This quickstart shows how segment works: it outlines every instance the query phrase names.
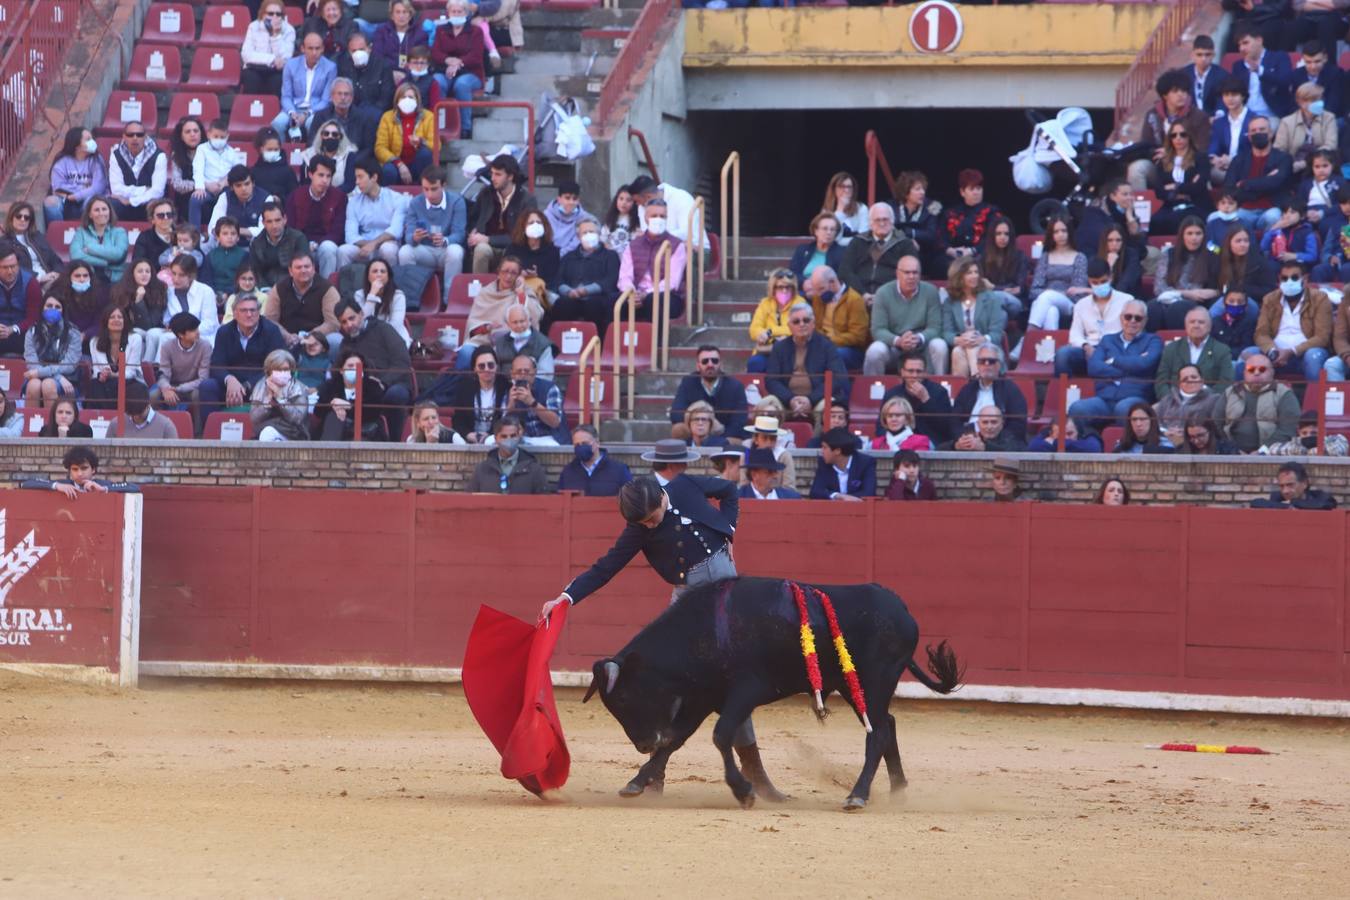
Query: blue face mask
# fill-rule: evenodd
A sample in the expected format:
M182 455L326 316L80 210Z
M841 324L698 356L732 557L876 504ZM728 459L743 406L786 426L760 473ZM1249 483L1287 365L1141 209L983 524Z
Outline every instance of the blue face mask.
M1246 305L1236 306L1225 304L1225 311L1227 315L1234 317L1239 317L1246 313Z
M43 318L46 323L54 325L60 323L62 316L62 311L59 309L48 308L43 310Z
M84 293L89 291L92 286L92 282L84 282L80 283L71 281L71 288L77 293Z
M589 461L593 458L595 450L594 445L587 443L574 444L574 456L580 462L585 463Z
M1237 219L1237 211L1225 212L1220 211L1214 214L1217 218L1223 221L1233 221Z
M1092 284L1091 289L1095 297L1103 299L1110 297L1113 291L1113 285L1109 282L1093 285Z
M1314 116L1321 116L1325 111L1325 105L1324 101L1319 99L1310 103L1309 106L1309 112Z
M345 369L343 372L343 379L345 384L349 386L355 385L356 381L356 374L355 370Z
M467 21L467 17L463 16L451 16L447 18L451 25L455 27L461 27L465 25Z
M828 304L834 300L836 295L834 291L825 291L820 294L820 299L822 303Z

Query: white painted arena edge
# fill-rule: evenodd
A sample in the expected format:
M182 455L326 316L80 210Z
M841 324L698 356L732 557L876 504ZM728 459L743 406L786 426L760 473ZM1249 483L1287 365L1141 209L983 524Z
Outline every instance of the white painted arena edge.
M138 494L124 494L120 586L120 603L121 607L118 686L137 687L139 671L139 641L141 584L143 495Z
M895 695L905 699L987 702L1017 704L1208 712L1255 715L1281 715L1350 718L1350 701L1230 696L1168 692L1143 692L1097 689L1047 688L986 685L966 685L953 695L941 696L916 683L900 682ZM461 668L418 667L285 665L274 664L141 661L140 675L152 677L181 677L367 681L429 683L458 683L462 678ZM591 672L551 672L553 685L560 687L585 687L590 684Z

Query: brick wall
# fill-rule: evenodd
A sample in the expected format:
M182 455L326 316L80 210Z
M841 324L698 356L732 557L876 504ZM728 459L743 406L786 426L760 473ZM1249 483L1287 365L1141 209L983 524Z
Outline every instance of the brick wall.
M327 488L459 490L484 451L480 449L393 445L219 443L194 441L148 442L107 440L85 442L97 448L105 475L146 484L245 485L303 488ZM1239 506L1270 491L1280 457L1169 457L1063 456L1019 453L1025 492L1034 499L1068 502L1088 502L1106 476L1121 476L1137 501L1148 503L1189 503ZM936 481L941 497L949 499L984 499L992 454L928 453L925 471ZM59 462L66 443L26 439L0 443L0 481L61 475ZM1311 462L1312 483L1350 503L1350 460ZM571 459L570 448L535 450L555 483L560 469ZM812 451L798 451L799 489L805 494L816 466ZM614 446L611 452L637 472L646 471L639 448ZM891 461L878 459L878 480L882 491L890 481ZM700 462L691 471L713 473L709 464Z

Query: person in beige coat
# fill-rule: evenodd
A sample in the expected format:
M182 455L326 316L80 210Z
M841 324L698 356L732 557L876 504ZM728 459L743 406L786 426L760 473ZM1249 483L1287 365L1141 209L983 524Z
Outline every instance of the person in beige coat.
M1293 156L1293 172L1297 174L1307 172L1311 155L1316 150L1338 151L1338 128L1335 116L1323 108L1323 87L1310 81L1299 86L1295 93L1298 110L1280 120L1272 146Z

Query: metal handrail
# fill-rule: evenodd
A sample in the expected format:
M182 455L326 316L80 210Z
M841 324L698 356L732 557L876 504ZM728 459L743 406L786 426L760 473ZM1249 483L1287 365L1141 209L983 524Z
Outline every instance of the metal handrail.
M869 207L876 203L876 171L879 164L890 191L894 196L896 179L881 147L879 138L874 130L869 130L865 136L864 143L868 164L868 174L867 203Z
M671 299L671 283L673 250L670 243L664 241L653 259L652 282L652 368L664 370L665 366L661 362L661 355L664 351L668 357Z
M1116 140L1122 140L1121 130L1128 115L1139 99L1153 90L1155 77L1167 54L1175 48L1187 24L1192 20L1203 4L1203 0L1177 0L1174 4L1164 13L1127 71L1118 84L1115 94L1114 127Z
M687 241L686 266L684 287L688 296L688 307L696 310L692 323L700 327L704 321L705 258L702 248L706 240L705 205L704 197L697 197L691 212L686 233ZM695 268L697 268L697 280L695 281ZM696 236L695 223L698 227Z
M634 385L636 368L636 292L630 290L623 293L615 302L610 326L611 330L619 328L622 308L627 307L627 328L620 334L615 332L619 337L614 359L613 386L616 409L619 405L621 395L621 365L620 361L625 345L628 352L628 414L630 418L635 408L635 389Z
M457 113L461 107L480 108L521 108L527 111L526 130L521 141L526 150L528 183L531 193L535 188L535 159L534 136L536 128L535 111L533 104L521 101L462 101L451 99L442 99L432 109L435 118L434 140L432 151L433 159L440 159L441 134L445 123L444 110L455 109Z
M580 408L578 422L585 423L589 401L592 395L594 381L598 374L600 359L600 340L598 336L593 336L583 349L578 358L578 365L577 376L579 380ZM588 366L593 355L597 372L591 372L588 378ZM594 414L597 431L599 424L599 403L596 403Z
M353 426L354 430L353 441L358 442L362 441L362 414L364 366L359 356L356 363L356 374L355 391L353 405ZM398 436L394 436L396 440Z
M126 403L126 358L125 349L119 349L117 355L118 361L116 410L117 414L117 434L119 438L125 437Z
M720 191L721 235L725 245L728 234L728 172L731 172L732 233L730 254L731 262L730 270L732 279L739 279L740 243L740 154L736 151L732 151L722 166L720 180ZM727 268L724 262L723 270Z
M646 55L658 48L656 37L669 16L680 12L680 4L672 0L647 0L627 37L625 44L613 61L609 72L602 83L592 116L594 133L602 133L618 124L614 119L625 96L633 90Z
M661 182L655 161L648 145L644 132L636 128L628 127L628 137L630 141L634 138L637 138L643 152L645 164L651 172L651 176L658 184Z

